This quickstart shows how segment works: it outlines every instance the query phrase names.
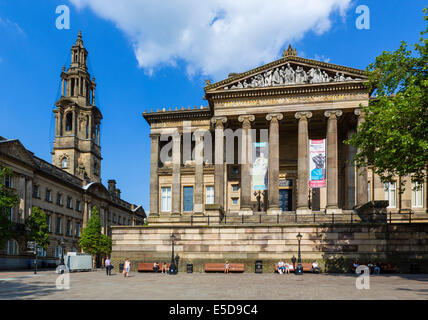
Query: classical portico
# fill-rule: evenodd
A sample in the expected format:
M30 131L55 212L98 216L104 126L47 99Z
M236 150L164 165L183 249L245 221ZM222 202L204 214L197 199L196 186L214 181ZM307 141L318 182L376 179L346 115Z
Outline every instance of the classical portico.
M204 89L208 107L186 108L147 112L143 114L151 128L152 147L150 177L151 186L150 197L151 216L170 217L182 222L179 217L191 215L210 215L214 212L240 216L259 215L308 214L314 212L339 214L367 201L367 170L362 168L357 171L352 164L352 156L356 152L342 142L356 131L363 118L360 105L367 105L369 97L364 84L366 79L365 71L298 57L295 50L288 48L279 60L246 72L230 74L228 78L212 84L208 81ZM324 146L314 169L311 156L310 141L316 141ZM314 172L321 176L322 184L310 184ZM189 130L192 136L191 143L185 142L185 130ZM163 136L169 136L161 144L159 137ZM162 154L168 154L171 159L162 159Z

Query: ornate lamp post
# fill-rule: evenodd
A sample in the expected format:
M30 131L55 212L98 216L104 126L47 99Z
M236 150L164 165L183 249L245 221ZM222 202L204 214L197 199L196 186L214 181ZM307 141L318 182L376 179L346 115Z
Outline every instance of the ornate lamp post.
M170 237L171 239L172 251L170 267L169 272L170 275L174 275L177 274L177 269L175 264L174 253L175 236L173 232Z
M296 268L295 269L295 274L298 275L302 275L303 271L303 268L301 262L301 257L300 244L302 237L302 236L300 233L300 231L296 237L298 241L298 264Z

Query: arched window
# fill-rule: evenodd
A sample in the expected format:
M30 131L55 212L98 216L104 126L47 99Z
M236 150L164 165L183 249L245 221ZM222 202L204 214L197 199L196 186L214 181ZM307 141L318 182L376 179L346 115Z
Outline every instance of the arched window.
M66 114L66 131L71 131L72 129L72 112L70 112Z
M19 254L19 250L18 243L16 240L12 239L7 241L7 254L10 255L17 255Z
M86 119L86 139L90 138L89 137L89 117L87 114Z
M61 168L68 168L69 164L68 163L68 159L69 158L65 157L61 160Z

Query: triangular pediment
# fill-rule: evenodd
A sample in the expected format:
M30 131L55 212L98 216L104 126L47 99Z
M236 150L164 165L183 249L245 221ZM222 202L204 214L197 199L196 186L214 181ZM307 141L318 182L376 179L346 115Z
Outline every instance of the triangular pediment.
M233 74L228 78L213 84L209 84L204 88L207 93L215 91L232 90L242 90L258 88L280 87L332 83L338 83L352 81L363 81L367 79L365 70L351 68L315 60L299 57L293 54L284 54L283 58L243 73Z
M19 140L13 139L15 140L6 140L0 141L0 152L27 164L31 166L35 165L33 156L32 155L22 144Z

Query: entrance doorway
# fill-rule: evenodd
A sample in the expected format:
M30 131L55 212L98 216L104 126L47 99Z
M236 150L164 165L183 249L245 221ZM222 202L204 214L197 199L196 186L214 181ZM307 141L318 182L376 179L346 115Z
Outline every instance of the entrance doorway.
M279 205L282 211L292 211L292 189L280 189L279 192Z

